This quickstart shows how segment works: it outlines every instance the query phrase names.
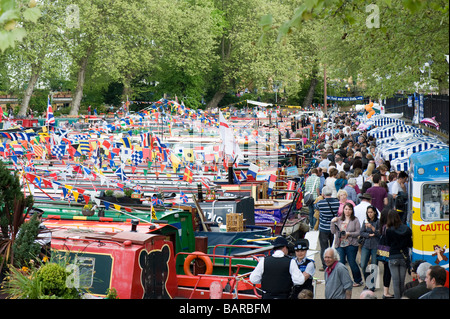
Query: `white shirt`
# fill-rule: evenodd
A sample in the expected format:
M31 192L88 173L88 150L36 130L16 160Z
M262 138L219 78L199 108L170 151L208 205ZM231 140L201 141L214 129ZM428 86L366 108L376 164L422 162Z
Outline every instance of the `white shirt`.
M294 285L302 285L305 281L305 277L299 269L295 260L291 259L289 270ZM264 272L264 257L261 257L256 267L252 272L249 277L250 281L254 284L260 284L261 282L262 276ZM281 250L277 250L271 255L276 258L282 258L286 254Z
M354 208L354 213L355 215L358 219L360 223L360 227L362 228L365 220L366 220L367 216L366 214L368 205L369 207L372 204L364 200L362 200L360 204L356 205ZM380 212L377 208L378 218L379 219L380 217Z
M336 169L340 172L344 171L344 167L345 163L343 162L342 161L340 165L337 161L336 163Z

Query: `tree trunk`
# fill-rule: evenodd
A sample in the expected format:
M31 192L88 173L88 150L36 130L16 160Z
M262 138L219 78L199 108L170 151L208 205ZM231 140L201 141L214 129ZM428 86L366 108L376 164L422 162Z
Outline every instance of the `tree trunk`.
M41 72L41 68L40 65L34 64L32 64L32 70L30 79L28 83L28 85L24 93L24 95L18 114L20 116L26 116L28 109L30 100L34 90L34 88L36 84Z
M219 103L225 95L225 93L223 92L217 91L214 95L213 97L208 103L206 107L207 109L211 108L215 108L217 107Z
M311 77L311 80L309 89L307 94L303 102L303 107L307 107L311 105L313 100L315 89L318 82L316 75L318 74L314 73L313 73Z
M83 90L85 81L85 76L89 57L92 51L91 47L86 53L86 55L80 59L79 64L78 76L77 81L77 85L74 96L70 113L70 115L78 115L78 114L80 107L83 94Z
M132 89L131 88L131 77L126 77L123 81L123 87L122 96L122 100L125 101L127 100L127 97L131 96Z

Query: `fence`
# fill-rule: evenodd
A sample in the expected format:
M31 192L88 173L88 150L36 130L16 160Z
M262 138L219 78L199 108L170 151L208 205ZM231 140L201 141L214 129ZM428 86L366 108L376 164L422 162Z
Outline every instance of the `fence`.
M423 118L430 118L435 117L436 120L441 123L439 130L447 135L449 134L449 95L424 95L424 111ZM416 102L413 97L411 106L408 105L408 97L403 95L396 95L386 100L385 107L386 112L391 113L403 113L403 117L408 120L412 121L414 116L414 111Z

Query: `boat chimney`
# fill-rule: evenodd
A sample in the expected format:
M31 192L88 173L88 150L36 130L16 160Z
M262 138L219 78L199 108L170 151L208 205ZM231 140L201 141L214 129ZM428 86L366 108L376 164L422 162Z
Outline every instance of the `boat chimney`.
M139 220L135 219L134 218L131 222L132 227L131 228L131 232L137 232L137 225L139 224Z
M234 184L233 168L233 164L232 163L228 163L228 183L230 184Z
M197 197L199 202L203 202L203 198L202 185L201 183L197 183L197 190L198 192Z

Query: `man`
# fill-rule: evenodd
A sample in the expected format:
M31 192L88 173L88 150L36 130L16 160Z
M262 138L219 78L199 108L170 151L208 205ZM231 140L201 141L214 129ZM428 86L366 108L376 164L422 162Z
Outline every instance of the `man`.
M326 249L324 253L324 257L325 263L327 267L325 271L325 299L351 299L352 294L353 282L348 269L343 263L339 262L339 255L336 249L331 247Z
M344 163L342 155L339 152L335 154L335 158L336 168L339 172L344 171L344 167L345 163Z
M331 197L332 193L332 189L326 185L322 190L322 195L324 199L317 202L315 207L319 212L319 242L321 250L321 255L322 267L318 270L323 271L325 267L325 263L323 257L324 252L326 248L331 247L334 238L331 232L331 219L337 216L340 204L339 200L337 198Z
M317 175L320 179L320 184L319 188L320 192L322 190L325 183L325 177L324 177L322 168L318 167L317 170Z
M369 289L366 289L362 291L360 295L360 299L377 299L377 297L374 292Z
M367 207L373 205L371 204L372 200L371 194L370 196L367 192L360 196L361 202L357 205L354 207L354 211L355 217L357 217L360 223L360 227L362 228L364 221L366 218ZM378 216L379 219L380 217L380 212L377 208Z
M374 174L372 179L373 185L365 192L372 196L372 205L376 207L379 211L382 211L385 206L388 205L388 197L387 190L379 185L381 179L381 175L379 173L375 174Z
M311 175L307 178L305 185L305 193L309 191L312 195L313 200L309 206L308 204L309 210L309 215L310 229L313 229L316 222L316 220L314 217L314 203L317 198L320 194L320 177L317 176L318 172L317 168L313 168L311 171Z
M321 155L321 160L318 166L319 167L324 169L327 170L329 165L331 161L327 158L327 153L323 152Z
M406 196L407 192L407 187L406 185L408 177L407 173L403 171L402 171L398 174L397 179L393 184L392 187L392 195L395 200L399 194L400 193L404 193Z
M427 289L426 277L428 270L431 266L431 264L427 262L423 262L418 266L417 271L417 280L419 284L416 286L406 290L404 293L404 297L408 298L409 299L418 299L423 295L431 291L428 287Z
M303 289L307 289L313 291L313 277L315 273L315 269L314 260L307 258L306 255L309 248L309 243L308 239L299 239L296 243L294 247L296 257L293 259L296 261L297 265L304 276L305 277L305 281L303 285L293 287L296 288L292 297L297 298L299 292L303 290Z
M293 285L302 285L305 281L305 277L299 269L294 259L287 256L288 252L288 243L286 239L282 237L277 237L274 242L273 249L274 251L272 255L260 259L256 267L250 275L249 279L254 284L260 284L263 291L262 299L287 299L291 292Z
M449 299L449 288L445 287L446 278L447 274L445 268L435 265L437 266L432 266L428 269L427 274L425 280L427 288L432 290L431 291L421 296L419 299Z

